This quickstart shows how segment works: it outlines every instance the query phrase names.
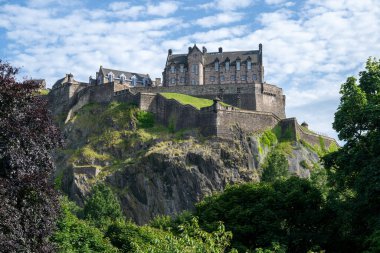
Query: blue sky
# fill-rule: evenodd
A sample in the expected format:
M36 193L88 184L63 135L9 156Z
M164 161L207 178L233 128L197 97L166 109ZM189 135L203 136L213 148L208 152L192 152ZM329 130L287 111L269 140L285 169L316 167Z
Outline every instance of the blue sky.
M287 117L297 117L299 122L306 121L311 129L337 137L331 126L334 114L339 103L339 88L348 76L356 76L369 56L380 58L380 0L310 0L300 1L274 0L154 1L37 0L23 1L0 0L0 58L22 68L21 74L30 78L45 78L49 86L67 73L73 73L75 78L80 81L87 81L90 75L94 76L100 65L106 67L142 73L149 73L152 78L161 76L168 49L173 49L174 53L186 52L187 48L195 43L200 46L206 46L209 51L216 51L221 45L224 51L257 49L259 42L263 44L265 75L266 82L282 87L287 97Z

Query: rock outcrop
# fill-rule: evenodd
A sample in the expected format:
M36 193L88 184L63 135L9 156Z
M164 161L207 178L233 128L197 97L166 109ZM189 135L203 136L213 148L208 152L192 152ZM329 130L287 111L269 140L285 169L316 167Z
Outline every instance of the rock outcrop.
M237 126L231 130L233 140L223 140L215 138L205 138L199 135L196 129L191 129L179 132L172 132L168 129L160 126L146 124L152 115L142 113L133 107L117 103L108 105L88 105L75 114L72 119L63 125L63 132L67 142L64 150L57 151L56 156L57 174L62 190L78 203L83 204L93 185L98 181L103 181L110 185L120 198L124 213L138 224L144 224L157 215L173 215L184 210L190 210L194 208L194 204L212 193L222 191L227 185L245 182L259 181L262 166L268 153L275 147L283 146L283 152L289 160L290 171L302 177L307 177L311 174L308 168L319 162L318 154L299 143L293 142L279 143L276 139L270 143L263 143L260 133L252 134L245 133Z

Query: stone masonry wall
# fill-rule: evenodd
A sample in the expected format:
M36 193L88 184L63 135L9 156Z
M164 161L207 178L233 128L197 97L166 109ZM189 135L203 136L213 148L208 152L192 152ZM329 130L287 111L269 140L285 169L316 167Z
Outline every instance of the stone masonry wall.
M217 136L224 138L230 138L231 134L230 130L233 125L237 125L246 132L255 132L262 131L269 128L272 128L277 125L280 120L281 119L272 113L235 110L228 108L221 107L217 113Z

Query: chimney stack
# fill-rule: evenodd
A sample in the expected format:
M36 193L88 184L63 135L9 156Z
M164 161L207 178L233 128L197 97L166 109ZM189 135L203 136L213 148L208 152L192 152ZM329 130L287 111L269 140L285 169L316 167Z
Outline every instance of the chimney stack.
M207 53L207 51L206 47L203 46L202 50L203 54Z
M219 47L219 53L222 53L223 51L222 47Z
M172 49L169 49L168 51L168 55L172 55Z

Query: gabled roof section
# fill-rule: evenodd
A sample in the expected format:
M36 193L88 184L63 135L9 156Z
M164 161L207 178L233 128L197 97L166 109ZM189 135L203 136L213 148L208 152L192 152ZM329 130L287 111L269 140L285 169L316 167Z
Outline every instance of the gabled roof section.
M100 71L104 77L105 76L109 75L107 74L111 72L114 74L114 78L119 78L123 73L127 80L132 78L131 77L134 75L136 76L138 81L142 81L144 78L150 80L150 76L147 74L143 74L131 72L118 70L105 68L101 67L100 66Z
M198 48L196 44L195 43L193 47L189 52L189 54L193 53L194 50L196 50L200 52L201 53L203 52Z
M167 65L176 64L187 64L187 55L185 54L171 54L173 55L169 55L167 61Z
M242 51L222 52L223 53L215 52L211 52L206 54L205 57L205 63L206 65L214 63L217 58L220 62L225 62L229 60L232 63L236 62L236 60L245 61L248 59L252 59L254 55L260 56L259 55L259 50L252 50L248 51Z

